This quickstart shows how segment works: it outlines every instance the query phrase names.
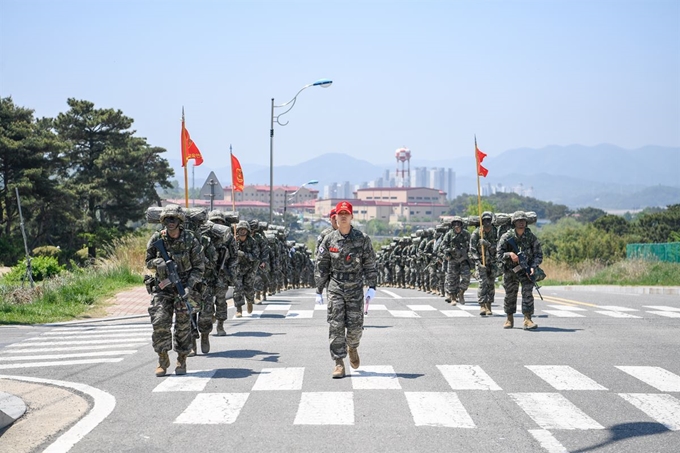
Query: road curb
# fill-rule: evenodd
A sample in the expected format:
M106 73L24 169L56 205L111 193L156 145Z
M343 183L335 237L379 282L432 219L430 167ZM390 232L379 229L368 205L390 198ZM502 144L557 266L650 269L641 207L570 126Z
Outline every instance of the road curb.
M675 295L680 295L680 287L646 286L629 286L607 285L583 285L585 286L575 285L573 286L545 286L545 290L552 289L570 291L592 291L612 293L637 294Z
M26 411L26 405L22 399L12 394L0 392L0 430L14 423L18 419L23 416Z

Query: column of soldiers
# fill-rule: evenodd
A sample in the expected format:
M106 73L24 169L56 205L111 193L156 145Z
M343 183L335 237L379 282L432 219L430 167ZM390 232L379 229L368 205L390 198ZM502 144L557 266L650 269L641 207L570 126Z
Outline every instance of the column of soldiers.
M502 275L506 292L504 310L507 316L504 328L513 328L513 317L517 304L517 292L521 285L524 328L531 331L538 326L531 319L533 312L533 279L540 280L546 276L538 266L543 262L540 242L526 225L536 222L536 213L518 211L512 214L484 212L481 217L475 216L464 218L455 215L450 221L425 230L419 230L407 237L394 237L390 243L382 246L377 255L379 285L415 289L444 297L445 301L453 305L466 303L464 296L473 273L479 283L477 298L481 316L489 316L493 314L491 306L495 296L495 279ZM523 251L530 270L529 277L518 271L518 249ZM472 233L467 230L467 226L476 227Z
M161 228L153 234L147 245L146 268L155 272L145 277L146 290L153 296L149 309L153 329L152 344L160 359L155 372L157 376L165 376L170 365L169 350L174 349L178 355L175 374L186 374L186 358L196 355L198 338L203 355L210 352L210 335L216 323L216 336L226 336L224 323L228 318L228 288L233 286L233 301L236 308L235 318L241 318L244 304L248 313L252 312L254 304L260 304L270 296L286 289L313 286L313 265L310 252L305 245L288 241L285 227L270 225L266 222L240 220L237 213L197 208L184 209L176 205L169 205L163 208L153 207L147 209L146 218L149 223L161 223ZM159 248L164 248L165 257Z

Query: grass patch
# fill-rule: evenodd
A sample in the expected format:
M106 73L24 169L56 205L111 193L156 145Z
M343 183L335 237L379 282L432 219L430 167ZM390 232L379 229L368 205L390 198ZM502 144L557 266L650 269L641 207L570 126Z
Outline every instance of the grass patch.
M583 280L582 284L595 285L615 285L638 286L680 286L680 263L659 262L638 260L624 260L610 266L598 273L594 276Z

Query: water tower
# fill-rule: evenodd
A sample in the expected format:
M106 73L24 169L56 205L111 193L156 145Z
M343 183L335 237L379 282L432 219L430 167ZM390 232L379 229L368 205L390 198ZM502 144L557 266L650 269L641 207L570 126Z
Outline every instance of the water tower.
M397 161L397 165L396 176L401 177L402 181L402 187L410 187L410 165L411 151L407 148L403 147L399 148L395 151L395 156ZM398 168L401 162L401 170ZM406 170L404 167L406 163Z

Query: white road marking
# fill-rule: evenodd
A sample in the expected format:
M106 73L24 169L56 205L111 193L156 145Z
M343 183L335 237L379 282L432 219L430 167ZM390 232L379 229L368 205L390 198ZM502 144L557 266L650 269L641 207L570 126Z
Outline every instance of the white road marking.
M549 305L549 307L559 310L566 311L587 311L586 309L579 307L570 306L558 305Z
M635 311L639 311L638 309L616 306L598 306L598 308L599 308L611 311L619 311L626 312Z
M595 312L604 315L616 318L634 318L641 319L641 317L622 312L616 311L609 311L595 310Z
M568 453L568 451L549 431L542 429L533 429L528 431L539 443L548 453Z
M656 310L667 311L676 312L680 312L680 308L676 307L666 306L643 306L646 308L650 308Z
M54 380L28 377L0 375L1 379L10 379L52 385L74 389L91 397L93 402L93 407L88 413L66 432L57 438L57 440L46 448L42 453L61 453L69 451L72 447L93 429L101 423L113 410L116 404L116 399L111 395L103 391L84 384Z
M230 424L235 422L239 414L249 397L249 393L199 393L185 410L175 419L174 423L181 424Z
M304 373L304 367L288 367L284 368L263 368L258 377L252 389L253 391L262 390L301 390L302 388Z
M93 331L104 331L120 329L129 329L152 328L151 324L134 324L130 325L110 325L98 326L76 327L59 327L49 332L63 332L74 331L78 332Z
M607 390L607 389L581 373L569 366L548 366L526 365L526 367L557 390Z
M324 304L317 304L314 306L314 310L317 311L324 310L322 311L327 311L327 306L324 302Z
M583 430L592 429L604 429L604 427L588 416L562 395L558 393L510 393L509 395L542 429L579 429Z
M556 317L572 318L577 317L583 317L585 316L571 311L555 310L541 310L544 312Z
M491 377L478 366L474 365L436 365L453 390L503 390L496 384Z
M374 311L388 311L385 305L383 304L376 304L370 303L369 306L369 312Z
M455 305L461 310L472 311L478 311L479 309L479 305L475 303L476 304L470 303L468 303L464 305L459 304Z
M291 306L290 304L267 304L264 308L265 311L286 311L290 310Z
M202 370L200 371L190 371L185 375L170 375L153 390L153 392L175 392L173 391L199 392L203 391L209 380L213 377L217 370Z
M6 348L21 348L45 345L74 345L97 344L127 343L131 341L140 341L142 338L128 338L124 339L93 340L86 340L78 341L80 340L60 341L52 341L47 339L43 339L39 341L25 342L18 343L7 345Z
M63 337L78 335L104 334L125 333L142 333L140 332L152 333L153 329L149 327L140 327L132 329L124 329L90 330L86 330L82 329L77 331L65 331L61 329L58 329L47 332L42 333L41 336L65 336Z
M666 317L673 318L680 318L680 314L679 312L665 311L648 311L647 313L653 314Z
M401 389L401 386L392 366L387 365L385 366L369 366L361 367L356 370L350 369L350 373L353 389L379 389Z
M403 297L391 291L380 288L379 291L388 295L394 299L402 299Z
M124 333L85 333L61 335L57 339L72 340L100 338L150 338L153 332L149 330L150 331L140 332L137 331ZM25 342L50 342L55 340L55 338L41 336L27 340Z
M473 317L473 315L472 314L465 311L459 310L440 310L445 316L450 317Z
M134 354L136 350L119 350L115 351L105 351L84 353L64 354L35 355L22 356L16 357L2 357L3 362L8 361L36 360L60 359L82 357L95 357L106 356L125 355Z
M417 311L436 311L438 310L434 307L430 305L407 305L407 306L410 310Z
M388 310L389 313L396 318L420 318L420 317L416 312L409 310ZM372 307L369 306L369 313Z
M428 426L461 428L475 428L474 422L454 392L405 392L405 396L407 400L412 416L416 426Z
M660 367L642 366L615 366L619 369L630 375L663 392L680 392L680 376L674 374Z
M32 368L41 367L64 366L103 363L116 363L121 361L125 358L121 357L122 358L108 359L94 359L72 360L64 360L49 362L37 362L13 364L0 364L0 369Z
M285 317L288 318L293 318L306 319L313 318L314 312L314 310L292 310L287 313Z
M667 394L652 394L630 393L621 393L618 395L645 413L650 417L668 428L669 430L676 431L680 430L680 401L672 396Z
M353 392L306 392L301 394L301 399L295 419L293 424L300 425L354 425L354 413Z
M120 348L141 347L149 342L140 342L138 343L108 344L102 345L76 346L69 346L49 348L36 348L32 346L27 346L28 350L17 348L10 350L0 350L0 354L17 354L50 352L63 351L92 350L114 348Z

